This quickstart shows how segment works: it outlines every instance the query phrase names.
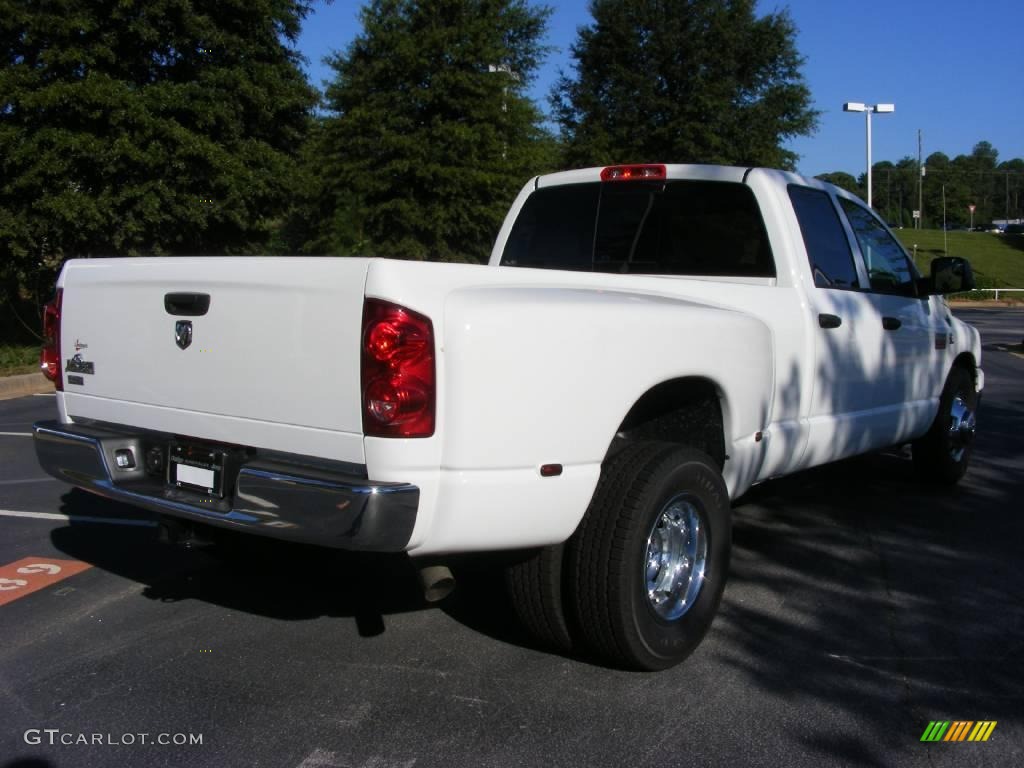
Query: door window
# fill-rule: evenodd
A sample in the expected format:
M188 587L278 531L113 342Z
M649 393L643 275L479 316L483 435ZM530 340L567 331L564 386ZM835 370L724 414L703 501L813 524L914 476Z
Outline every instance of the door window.
M853 256L843 225L828 193L812 188L790 185L789 193L801 230L816 286L824 288L848 289L859 289L859 284Z
M915 281L918 274L903 248L892 236L872 212L858 204L841 197L840 202L857 240L867 272L871 290L875 292L908 296L916 296Z

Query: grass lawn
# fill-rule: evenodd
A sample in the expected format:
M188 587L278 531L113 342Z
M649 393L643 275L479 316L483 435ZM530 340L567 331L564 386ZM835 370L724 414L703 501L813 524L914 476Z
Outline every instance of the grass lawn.
M35 346L22 346L0 345L0 376L38 372L39 368L39 348Z
M970 260L979 288L1001 287L1024 288L1024 235L1003 235L975 232L948 232L948 255L964 257ZM916 243L916 264L923 274L928 274L930 261L934 258L945 255L944 246L944 233L940 230L924 230L904 229L894 231L910 253L914 255L914 247Z

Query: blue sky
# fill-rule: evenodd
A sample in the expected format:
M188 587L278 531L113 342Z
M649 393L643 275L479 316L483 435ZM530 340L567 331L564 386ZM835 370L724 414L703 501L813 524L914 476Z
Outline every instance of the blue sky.
M938 150L952 156L969 153L976 142L987 139L998 151L1001 161L1024 156L1024 10L1021 0L857 0L758 0L760 14L788 7L798 30L798 48L806 60L803 71L815 105L822 113L816 135L795 140L788 146L800 155L799 170L809 176L839 169L857 175L865 170L865 116L842 112L842 102L895 103L895 114L877 115L872 120L874 160L894 160L917 154L917 130L922 129L924 156ZM310 77L318 87L331 74L321 60L331 52L344 49L360 29L358 14L362 3L355 0L337 0L329 5L320 4L306 21L298 46L307 58ZM554 47L531 90L542 109L547 110L546 96L560 69L571 69L570 49L578 27L591 23L586 0L550 2L554 11L549 24L548 44Z

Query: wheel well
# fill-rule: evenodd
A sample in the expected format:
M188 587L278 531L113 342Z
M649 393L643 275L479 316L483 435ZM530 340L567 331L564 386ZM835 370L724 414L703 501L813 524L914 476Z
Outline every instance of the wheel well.
M976 381L976 363L971 353L967 352L963 352L954 359L952 366L954 368L958 367L966 370L971 375L972 379Z
M686 378L665 382L650 389L633 405L617 431L606 458L621 449L625 444L637 440L657 440L690 446L706 453L722 468L726 458L722 408L719 395L713 383L702 378Z

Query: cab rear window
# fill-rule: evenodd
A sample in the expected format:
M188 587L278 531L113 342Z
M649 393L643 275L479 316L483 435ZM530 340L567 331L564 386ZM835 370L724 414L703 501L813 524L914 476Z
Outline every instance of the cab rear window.
M525 267L638 274L767 277L777 275L762 217L752 192L745 186L733 182L682 181L593 183L542 188L530 196L516 220L501 259L501 265Z

